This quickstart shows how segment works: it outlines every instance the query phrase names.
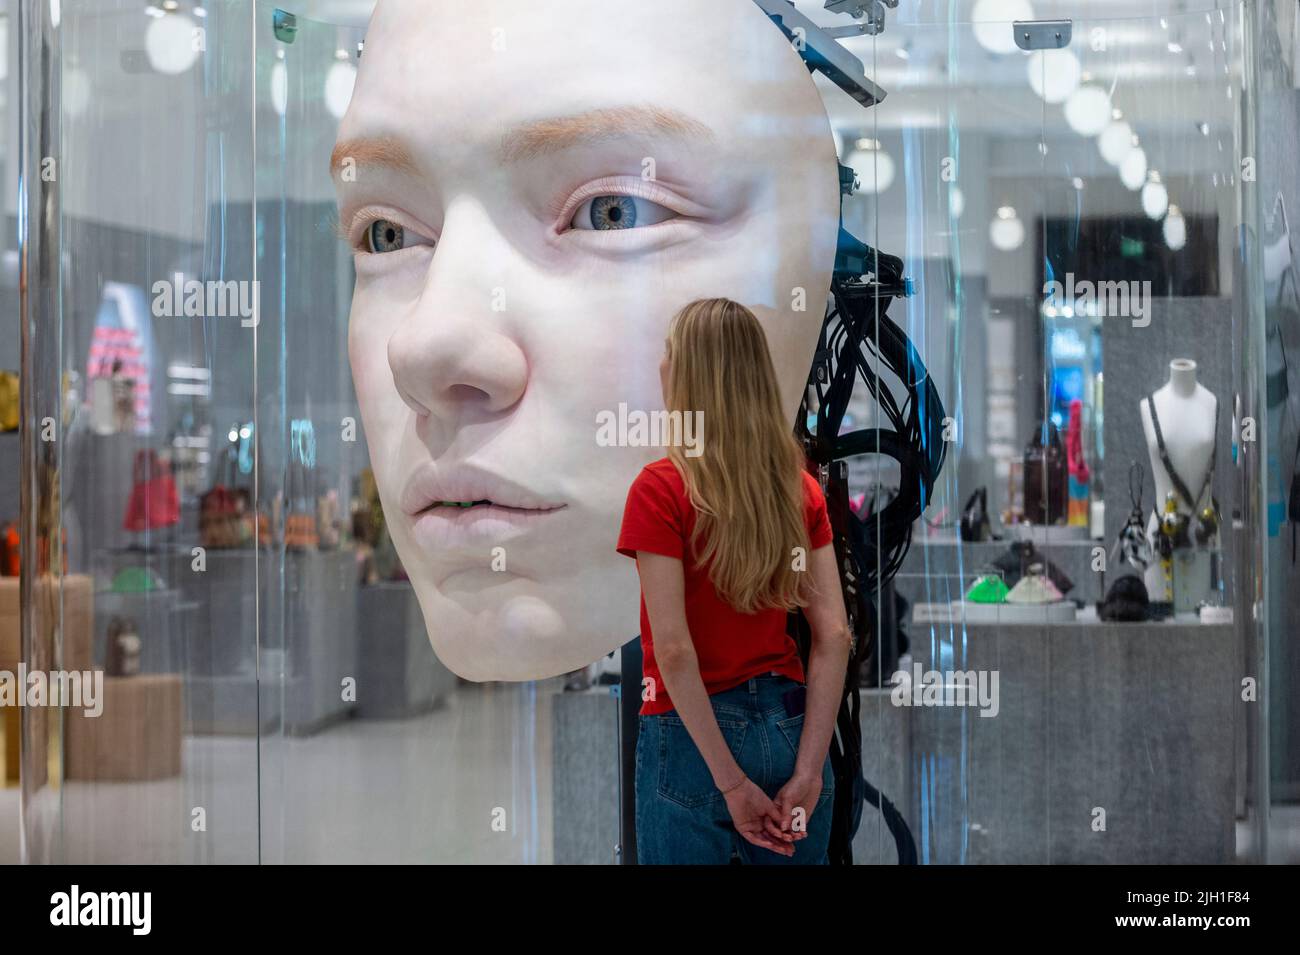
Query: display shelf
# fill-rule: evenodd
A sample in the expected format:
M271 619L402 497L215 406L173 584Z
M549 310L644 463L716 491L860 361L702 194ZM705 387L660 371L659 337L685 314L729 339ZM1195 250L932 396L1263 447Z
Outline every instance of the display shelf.
M412 587L407 582L382 582L362 587L358 594L358 641L359 645L357 698L358 716L368 718L403 718L431 709L445 700L457 686L457 678L437 658L429 642L422 613Z

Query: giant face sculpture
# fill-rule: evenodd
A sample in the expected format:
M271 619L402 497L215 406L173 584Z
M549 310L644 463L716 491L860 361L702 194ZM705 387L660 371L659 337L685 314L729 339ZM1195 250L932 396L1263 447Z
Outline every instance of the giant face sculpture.
M642 465L663 455L662 447L608 447L596 439L601 415L661 409L658 367L668 322L680 307L700 297L729 296L753 308L764 323L793 423L823 314L838 225L838 184L834 144L821 100L807 71L784 37L749 0L567 0L562 6L519 0L429 5L425 0L381 0L369 28L354 95L333 155L341 224L357 253L348 350L373 467L390 531L419 599L434 649L447 667L472 680L527 680L583 667L637 635L638 586L634 566L613 551L627 489Z

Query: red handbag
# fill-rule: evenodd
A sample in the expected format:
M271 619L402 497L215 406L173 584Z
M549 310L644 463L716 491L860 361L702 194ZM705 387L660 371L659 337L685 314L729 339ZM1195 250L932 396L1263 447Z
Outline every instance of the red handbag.
M179 522L179 497L170 465L162 461L154 449L138 450L134 462L132 491L129 499L123 527L129 531L140 531L163 528Z

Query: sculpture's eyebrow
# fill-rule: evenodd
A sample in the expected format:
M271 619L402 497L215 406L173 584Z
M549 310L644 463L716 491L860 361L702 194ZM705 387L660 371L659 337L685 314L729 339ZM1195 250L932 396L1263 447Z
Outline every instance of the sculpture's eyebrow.
M711 140L714 134L708 126L676 110L654 106L629 105L596 109L572 115L542 119L523 124L504 134L499 147L499 158L506 163L544 156L573 146L600 143L630 135L665 136Z
M330 165L330 176L337 176L346 162L350 161L356 166L366 165L387 167L392 170L410 175L417 175L418 167L411 152L402 140L389 136L365 137L342 141L336 144L331 156Z
M604 142L630 135L655 136L665 135L688 139L711 140L714 133L709 127L681 112L663 107L631 105L596 109L567 116L548 118L525 123L503 134L498 151L500 161L507 163L544 156L573 146ZM330 174L337 177L347 161L359 166L378 166L409 175L417 175L419 168L412 152L400 138L390 136L356 138L338 142L331 155Z

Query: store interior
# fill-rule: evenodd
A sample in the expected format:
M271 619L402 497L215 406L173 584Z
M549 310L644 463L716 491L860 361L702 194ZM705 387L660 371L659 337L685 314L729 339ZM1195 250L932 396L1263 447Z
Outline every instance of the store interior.
M921 864L1300 862L1300 587L1293 540L1300 517L1300 319L1300 79L1300 17L1295 0L904 0L884 6L884 30L839 39L887 96L870 109L816 74L839 156L859 185L844 201L844 228L903 262L911 293L889 309L926 366L952 423L946 462L890 586L876 594L877 643L861 685L863 769L883 805L866 805L853 853L861 865L899 862L898 818ZM57 441L0 429L0 523L38 534L33 606L19 610L17 577L0 576L0 671L24 662L105 673L105 718L91 721L71 711L3 709L0 863L614 863L625 862L619 653L543 681L469 682L439 661L379 505L347 351L354 259L340 236L329 158L352 91L373 0L65 1L55 6L6 0L0 20L0 153L7 217L0 288L0 370L31 372L35 419L55 421ZM1001 694L995 714L897 703L896 672L994 671ZM186 312L184 285L251 279L261 288L255 317ZM852 508L865 516L899 492L891 459L864 453L848 463ZM57 157L57 199L35 217L32 197L34 139ZM1017 48L1013 21L1069 21L1069 41L1036 51ZM813 0L794 6L820 27L848 31L861 21ZM870 427L881 406L860 383L844 426ZM20 36L20 7L35 9L43 44ZM37 504L20 514L24 478Z

